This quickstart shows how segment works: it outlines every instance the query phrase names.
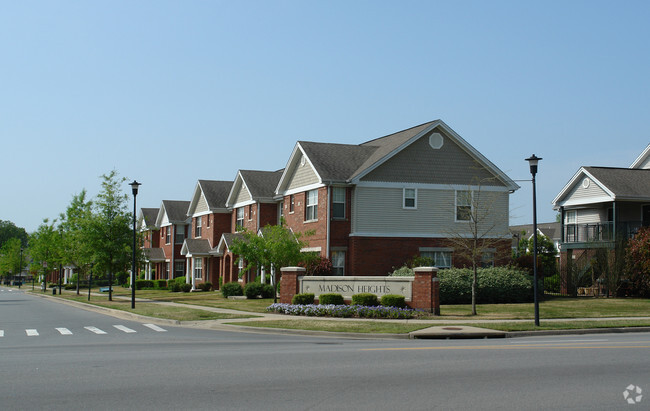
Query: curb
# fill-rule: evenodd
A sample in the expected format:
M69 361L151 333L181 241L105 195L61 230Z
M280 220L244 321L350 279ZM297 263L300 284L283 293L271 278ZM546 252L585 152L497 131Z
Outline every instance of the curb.
M507 332L505 336L507 338L513 338L535 336L562 335L575 335L596 334L621 333L650 332L650 327L620 327L616 328L601 328L579 329L557 330L522 331Z

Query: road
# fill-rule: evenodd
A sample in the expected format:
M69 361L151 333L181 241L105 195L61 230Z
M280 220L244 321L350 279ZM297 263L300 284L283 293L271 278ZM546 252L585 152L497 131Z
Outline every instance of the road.
M397 409L421 410L524 409L631 409L624 396L627 386L638 386L643 392L628 395L638 409L649 409L650 402L650 334L642 333L479 340L377 340L315 337L275 334L244 333L163 326L161 331L139 322L128 321L79 309L23 293L0 288L0 410L49 409L56 410L99 409L161 410L174 409L235 410L252 409L268 410ZM87 327L94 327L106 333L100 334Z

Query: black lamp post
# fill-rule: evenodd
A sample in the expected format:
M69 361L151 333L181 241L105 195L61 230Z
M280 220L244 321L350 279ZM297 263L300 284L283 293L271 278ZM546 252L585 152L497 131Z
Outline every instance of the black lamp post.
M90 301L91 292L92 280L92 274L94 263L91 263L90 266L90 270L88 284L88 301Z
M20 251L20 275L19 288L20 289L22 284L22 280L23 276L22 277L23 265L23 249L21 246Z
M134 180L131 184L132 189L134 205L133 212L133 237L132 260L131 287L131 308L134 309L135 307L135 291L136 269L136 205L136 198L138 193L138 189L141 184Z
M537 260L538 249L537 246L537 226L536 203L536 179L535 179L538 169L538 162L543 159L534 154L525 160L529 162L530 170L532 176L533 196L533 256L534 288L534 304L535 326L540 326L539 317L538 287Z

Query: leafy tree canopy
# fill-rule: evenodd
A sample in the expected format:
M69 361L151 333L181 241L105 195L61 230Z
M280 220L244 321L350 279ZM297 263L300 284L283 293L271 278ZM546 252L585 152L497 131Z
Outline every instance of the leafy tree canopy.
M6 241L12 238L17 238L20 240L23 247L26 247L28 243L28 235L24 228L18 227L11 221L0 220L0 247L2 247Z

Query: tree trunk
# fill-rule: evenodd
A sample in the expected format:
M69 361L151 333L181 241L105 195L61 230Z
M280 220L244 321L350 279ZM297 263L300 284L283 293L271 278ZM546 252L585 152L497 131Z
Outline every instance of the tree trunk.
M477 315L476 306L477 283L477 266L475 262L473 264L473 271L472 292L472 315Z

